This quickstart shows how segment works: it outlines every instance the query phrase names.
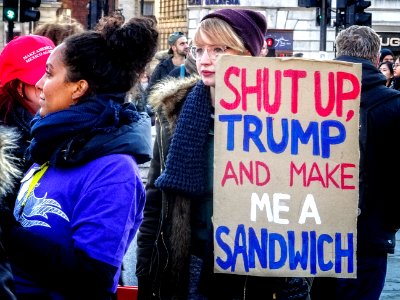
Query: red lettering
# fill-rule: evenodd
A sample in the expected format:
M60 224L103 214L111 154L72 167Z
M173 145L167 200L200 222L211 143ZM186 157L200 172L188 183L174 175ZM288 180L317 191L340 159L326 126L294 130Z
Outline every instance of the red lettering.
M298 100L299 80L301 78L305 78L307 75L306 71L300 70L285 70L284 72L284 76L292 78L291 90L292 94L291 99L291 112L295 114L298 112Z
M311 167L308 178L306 186L310 186L311 182L315 181L319 181L323 187L326 187L324 180L319 169L318 165L314 162Z
M260 161L256 161L256 185L259 186L263 186L267 184L270 180L270 172L268 166L264 163ZM264 181L259 180L262 178L261 173L262 168L265 172L265 177Z
M251 182L249 183L253 183L253 163L251 160L249 163L249 169L247 169L243 162L239 162L239 169L240 179L240 183L242 186L244 181L243 179L243 175L246 175L247 179Z
M346 163L342 163L341 166L341 175L342 173L341 180L341 185L342 189L351 189L349 190L355 189L355 186L353 185L347 185L345 182L346 179L353 179L353 175L350 174L346 174L345 171L348 168L355 168L355 164Z
M237 77L239 77L240 73L240 69L236 67L232 66L227 69L224 75L224 82L227 87L227 88L231 90L235 96L235 98L233 102L229 102L224 99L221 99L220 102L221 105L224 109L231 110L237 109L239 105L241 100L239 91L235 88L235 87L230 81L231 76L233 75Z
M270 173L269 168L264 162L260 161L255 161L245 162L239 161L237 167L233 165L231 161L228 161L226 165L223 177L221 181L221 186L225 186L228 180L233 180L235 185L254 184L258 186L263 186L267 184L270 180Z
M270 97L269 92L269 69L264 68L264 98L263 105L265 112L266 112L270 114L275 114L279 111L281 103L281 88L282 76L281 71L277 70L275 72L275 88L274 101L271 105L269 102Z
M334 110L335 102L335 85L334 74L333 72L329 72L328 76L329 94L328 98L328 102L325 108L322 105L321 79L321 76L319 71L314 72L314 85L315 103L315 107L316 111L320 116L325 117L329 116L333 111Z
M347 168L355 168L355 164L346 163L334 164L325 163L325 166L319 165L316 162L312 163L311 167L308 170L306 163L302 163L298 168L292 161L290 164L290 177L289 182L292 187L295 183L295 177L297 174L300 178L301 182L304 187L309 187L313 182L317 183L319 182L322 187L326 188L333 187L344 190L355 189L355 186L348 183L347 180L355 179L353 175L346 173ZM340 185L335 178L340 179ZM325 173L320 171L325 169Z
M327 187L329 187L329 182L333 182L331 183L337 188L339 188L339 184L334 180L333 175L338 170L340 166L339 164L335 166L332 170L333 171L329 171L329 164L326 164L325 169L326 169L326 173Z
M226 182L229 179L233 179L235 182L237 186L238 184L238 182L237 175L236 175L231 161L228 161L226 165L224 175L221 182L221 186L224 186Z
M355 98L357 98L360 93L360 83L357 77L353 74L345 72L338 72L337 75L337 97L336 112L337 116L341 117L343 114L343 101L346 100L355 100ZM344 89L345 81L349 81L352 87L351 91L345 92Z
M297 169L295 164L292 161L290 164L290 186L293 186L294 183L293 182L294 175L293 172L294 172L298 175L303 175L303 186L306 186L306 174L305 176L306 171L306 167L305 163L302 164L300 168L301 169Z
M242 107L243 111L247 111L247 95L250 94L256 94L257 96L257 106L259 112L261 108L262 88L262 76L261 69L257 69L256 72L256 84L253 86L248 86L247 83L247 69L243 68L242 71L242 78L241 82L242 94Z

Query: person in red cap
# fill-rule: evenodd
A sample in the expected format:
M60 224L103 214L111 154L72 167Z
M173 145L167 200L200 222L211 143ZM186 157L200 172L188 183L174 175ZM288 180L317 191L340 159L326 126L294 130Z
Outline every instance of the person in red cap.
M138 233L136 274L138 281L138 300L157 299L219 299L308 299L310 284L305 278L278 278L213 273L213 271L213 168L214 128L213 114L214 110L216 59L224 54L250 56L258 56L262 49L267 28L265 16L253 10L227 8L218 10L205 16L202 20L194 36L191 54L195 60L200 77L170 78L162 81L150 92L149 101L156 113L156 139L146 187L146 204L144 210L144 218Z
M30 138L30 122L39 108L39 94L35 87L36 82L42 77L45 72L46 61L54 45L50 39L40 36L29 35L16 38L7 44L0 54L0 173L0 209L11 209L18 187L16 183L29 163L22 164L25 150L29 144ZM1 221L0 238L0 299L17 299L13 293L12 275L2 241L2 230L6 222L3 217Z
M30 122L39 108L39 93L35 86L37 82L45 73L47 59L55 46L53 42L47 37L36 35L26 35L24 36L16 37L5 46L0 55L0 122L8 126L17 128L21 136L19 142L19 146L16 150L16 157L22 160L26 148L29 144L30 138ZM26 167L31 165L27 163Z

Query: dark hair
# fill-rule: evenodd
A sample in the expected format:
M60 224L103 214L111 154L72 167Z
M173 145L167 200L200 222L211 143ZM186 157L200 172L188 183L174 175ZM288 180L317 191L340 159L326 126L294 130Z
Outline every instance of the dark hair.
M125 21L125 18L121 13L115 12L110 15L105 16L101 18L100 18L95 27L95 31L101 32L105 26L110 26L110 25L112 22L114 26L121 26L123 25Z
M380 51L380 56L379 61L382 62L385 57L389 55L393 57L394 60L395 57L393 53L390 49L384 48L383 47Z
M89 93L114 93L127 92L137 80L139 75L144 69L155 53L157 46L158 33L153 20L149 18L140 17L138 18L133 18L123 25L112 21L103 23L100 31L88 31L68 37L64 42L62 60L67 69L67 76L66 81L71 82L75 82L82 79L87 81L89 85Z
M0 87L0 119L4 124L8 124L8 119L13 108L19 102L21 106L25 107L23 98L18 92L18 86L21 81L17 78L6 83L5 85Z
M382 65L386 65L387 66L389 70L391 75L393 75L394 74L393 63L392 63L389 61L383 61L385 62L381 62L378 67L379 69Z

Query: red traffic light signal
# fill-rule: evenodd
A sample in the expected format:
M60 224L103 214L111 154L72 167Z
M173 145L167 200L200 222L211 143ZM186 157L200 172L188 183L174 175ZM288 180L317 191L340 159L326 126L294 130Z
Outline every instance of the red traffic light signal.
M274 39L270 37L266 39L266 43L268 48L270 48L274 46Z

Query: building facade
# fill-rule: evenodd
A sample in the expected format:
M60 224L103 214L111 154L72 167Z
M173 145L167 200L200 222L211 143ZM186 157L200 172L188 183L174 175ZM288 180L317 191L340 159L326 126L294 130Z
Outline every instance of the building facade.
M260 12L266 16L268 25L267 37L270 36L274 38L277 56L290 56L296 53L302 53L305 58L324 58L331 59L335 57L334 43L336 32L334 25L336 14L336 0L332 0L331 21L325 33L326 43L322 48L320 27L316 25L316 8L298 7L298 0L155 0L155 10L161 32L160 41L160 48L166 49L166 38L172 31L181 31L187 33L191 39L199 22L203 16L217 9L225 7L238 7L252 9ZM371 5L366 11L372 13L372 27L382 36L382 45L400 55L400 20L399 16L400 10L400 1L394 0L372 0ZM175 11L171 11L170 7L175 7ZM323 47L326 51L321 51ZM186 23L186 27L182 26Z
M89 29L90 23L94 24L100 17L115 11L121 12L126 19L140 15L155 16L158 22L158 28L160 33L159 44L159 50L167 49L167 38L173 31L180 31L192 38L198 24L203 16L219 8L226 7L237 7L253 9L262 13L266 16L268 24L267 36L273 37L276 56L290 56L296 53L302 53L305 58L326 58L330 59L335 57L334 43L336 32L334 25L336 14L336 0L332 0L331 20L324 35L327 43L321 48L321 34L320 27L316 25L316 8L298 7L298 0L58 0L43 0L40 7L41 17L37 24L23 23L15 23L14 35L23 35L31 32L36 25L58 17L65 19L72 18L76 19ZM372 13L372 26L380 35L382 39L382 47L391 49L396 54L400 56L400 0L371 0L371 6L365 10ZM0 22L0 47L4 46L7 34L7 22Z

